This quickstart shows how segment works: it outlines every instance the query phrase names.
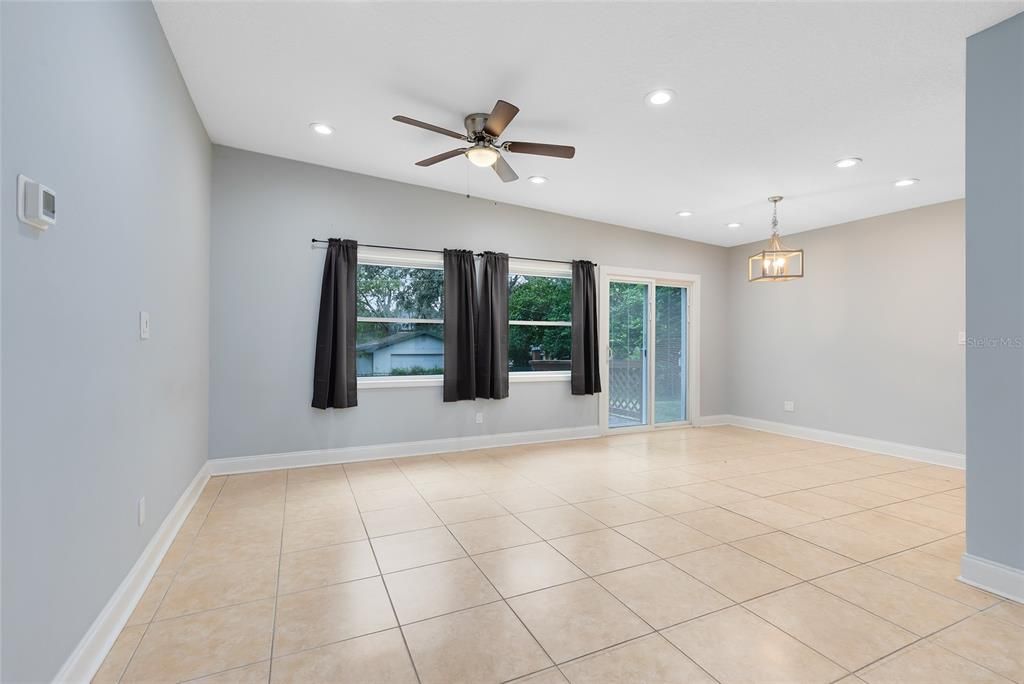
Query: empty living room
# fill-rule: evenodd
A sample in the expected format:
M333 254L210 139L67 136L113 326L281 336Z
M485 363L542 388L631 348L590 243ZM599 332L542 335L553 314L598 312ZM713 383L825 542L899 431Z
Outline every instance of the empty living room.
M0 0L0 681L6 684L1024 684L1024 0L685 0Z

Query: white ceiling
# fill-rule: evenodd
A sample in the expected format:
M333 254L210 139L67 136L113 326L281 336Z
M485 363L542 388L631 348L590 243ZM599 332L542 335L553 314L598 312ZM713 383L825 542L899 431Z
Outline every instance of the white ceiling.
M156 2L158 14L201 117L216 143L400 181L723 245L739 244L767 237L768 195L786 195L779 212L784 234L962 197L964 192L964 38L1024 9L1024 2L625 3L537 2L474 3ZM502 139L576 145L575 160L507 154L522 180L503 185L494 173L459 157L425 169L413 162L458 146L458 141L391 121L398 113L460 131L464 114L488 110L499 97L522 108ZM644 95L655 88L674 88L678 97L660 109L645 104ZM851 154L865 158L861 167L838 171L831 162ZM312 121L328 122L338 130L330 137L315 136L307 126ZM922 179L915 187L893 188L893 180L908 176ZM546 186L527 183L533 174L549 176ZM695 213L685 220L674 215L683 208Z

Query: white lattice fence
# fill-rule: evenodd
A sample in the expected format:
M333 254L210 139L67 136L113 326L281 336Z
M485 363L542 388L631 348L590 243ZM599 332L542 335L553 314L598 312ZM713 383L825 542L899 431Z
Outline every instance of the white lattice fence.
M632 421L640 421L642 417L642 406L644 389L643 366L642 360L612 360L610 364L610 378L609 411L611 415Z

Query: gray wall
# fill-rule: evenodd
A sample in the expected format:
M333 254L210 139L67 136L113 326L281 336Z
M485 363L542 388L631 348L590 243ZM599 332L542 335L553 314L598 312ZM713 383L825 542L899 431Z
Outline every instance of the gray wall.
M207 449L208 381L210 143L189 97L150 3L28 3L2 2L2 19L2 233L3 611L3 681L45 681L53 677L137 559L153 533L204 462ZM17 222L14 192L18 172L48 184L58 192L58 224L43 234ZM152 340L138 340L138 311L152 313ZM136 499L145 495L149 514L144 528L136 526Z
M428 248L451 247L508 251L511 255L560 259L585 258L603 264L702 274L702 414L722 413L727 409L726 255L724 248L492 202L223 147L215 147L212 244L210 456L214 458L473 435L597 425L597 397L572 397L566 382L513 384L508 401L441 403L441 387L361 390L357 408L324 412L310 408L315 325L324 252L310 247L310 237L350 237L366 243ZM486 414L483 426L473 422L477 410Z
M3 433L2 388L0 388L0 679L2 679L3 667L3 605L2 601L3 589L3 549L2 538L3 516ZM3 97L2 78L4 61L3 57L2 42L0 42L0 166L2 168L3 153ZM4 188L2 169L0 168L0 212L6 208L5 200L7 193ZM2 220L0 220L0 310L2 310L2 243ZM2 314L0 314L0 359L3 359L2 348L3 329ZM2 41L3 31L3 12L0 10L0 41ZM0 368L0 384L2 384L2 368Z
M964 348L957 340L964 327L964 202L953 201L793 235L783 242L805 250L807 265L805 278L783 283L747 283L747 257L763 248L762 242L730 249L730 305L731 413L739 415L955 452L964 454ZM794 413L783 412L784 400L796 401Z
M967 57L966 256L969 347L967 357L967 553L1024 570L1024 351L1024 273L1020 267L1024 256L1024 14L1020 14L968 39Z

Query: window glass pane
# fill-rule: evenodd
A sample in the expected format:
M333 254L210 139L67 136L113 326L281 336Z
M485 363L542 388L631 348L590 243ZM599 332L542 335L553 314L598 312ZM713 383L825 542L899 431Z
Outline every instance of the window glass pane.
M560 326L511 324L509 328L509 368L511 372L550 371L569 371L571 363L571 329L568 325ZM533 276L509 274L509 321L536 321L569 323L571 319L571 280L563 277Z
M566 326L510 325L509 332L509 369L513 372L542 371L570 371L571 345L571 328Z
M357 317L443 319L443 271L439 269L396 266L361 265L357 272Z
M439 324L357 322L356 335L357 377L385 376L440 375L443 369L443 326Z
M610 347L608 387L609 397L609 428L632 427L648 424L648 320L649 286L645 283L623 282L612 281L609 285L609 343Z
M687 290L681 287L657 285L655 297L655 423L662 423L686 420L686 328Z
M571 280L567 278L544 276L529 276L517 274L509 274L509 320L571 322Z

